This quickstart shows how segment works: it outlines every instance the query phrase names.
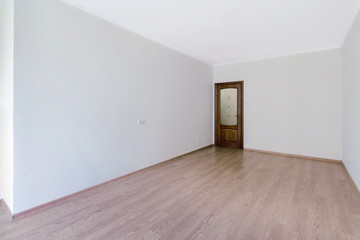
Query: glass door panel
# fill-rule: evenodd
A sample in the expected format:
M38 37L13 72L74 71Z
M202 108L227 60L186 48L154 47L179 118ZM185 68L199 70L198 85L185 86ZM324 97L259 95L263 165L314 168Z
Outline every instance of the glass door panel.
M237 126L237 113L238 105L237 107L238 99L238 95L237 88L224 88L226 89L221 89L220 94L220 108L221 114L220 112L221 125Z

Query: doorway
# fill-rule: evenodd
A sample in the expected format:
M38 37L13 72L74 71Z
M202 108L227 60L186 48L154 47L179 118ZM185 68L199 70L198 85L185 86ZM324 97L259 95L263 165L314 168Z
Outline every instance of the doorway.
M243 149L243 118L243 81L234 82L215 83L215 145L219 146L237 148Z

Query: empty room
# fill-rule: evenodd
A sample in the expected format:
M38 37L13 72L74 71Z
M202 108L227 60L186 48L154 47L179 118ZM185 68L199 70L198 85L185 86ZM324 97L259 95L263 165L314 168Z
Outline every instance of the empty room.
M0 0L0 240L119 239L174 240L191 239L214 240L287 240L291 239L360 240L360 0L191 0Z

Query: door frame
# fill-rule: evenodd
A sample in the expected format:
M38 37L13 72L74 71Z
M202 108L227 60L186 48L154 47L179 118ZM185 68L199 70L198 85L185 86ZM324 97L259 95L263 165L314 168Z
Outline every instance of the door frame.
M239 84L240 86L240 94L238 94L238 111L240 114L240 140L237 146L237 148L243 149L244 147L244 138L243 140L244 132L244 81L234 81L232 82L225 82L215 83L214 86L214 90L215 94L214 94L215 119L214 129L215 137L215 146L220 146L220 115L219 107L220 105L220 97L218 100L218 86L224 85Z

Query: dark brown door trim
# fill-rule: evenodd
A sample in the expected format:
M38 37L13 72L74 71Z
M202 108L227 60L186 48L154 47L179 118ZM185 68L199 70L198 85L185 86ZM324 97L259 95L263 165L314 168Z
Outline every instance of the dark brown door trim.
M244 81L237 81L233 82L229 82L215 83L215 100L215 130L215 145L218 146L222 146L221 141L221 136L220 117L220 113L219 109L220 103L220 90L223 88L227 88L232 87L239 88L240 92L240 94L238 94L238 112L240 116L238 120L238 137L239 141L235 147L242 149L244 148L243 132L244 128L244 112L243 108L244 96L243 92L244 85Z

